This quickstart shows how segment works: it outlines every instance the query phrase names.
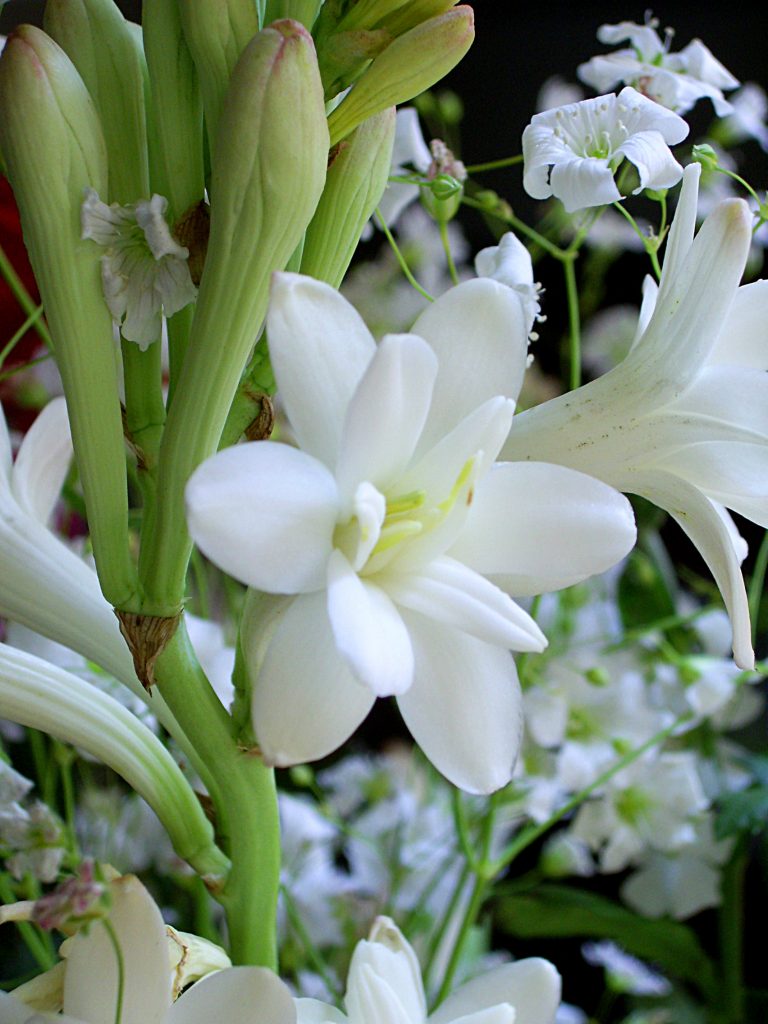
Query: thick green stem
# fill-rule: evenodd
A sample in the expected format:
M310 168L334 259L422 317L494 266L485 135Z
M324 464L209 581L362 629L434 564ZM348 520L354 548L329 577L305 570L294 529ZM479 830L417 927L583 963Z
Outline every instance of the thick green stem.
M135 446L140 470L151 469L155 464L165 418L165 407L162 392L161 348L159 340L143 351L134 342L122 340L123 367L125 390L125 425L129 442Z
M215 807L217 836L233 864L222 888L212 893L225 909L230 939L230 954L235 963L259 965L275 970L277 966L276 920L280 862L279 824L274 772L264 765L256 750L239 747L233 734L232 722L199 666L182 624L157 660L154 673L160 690L185 732L207 766L211 780L210 794Z

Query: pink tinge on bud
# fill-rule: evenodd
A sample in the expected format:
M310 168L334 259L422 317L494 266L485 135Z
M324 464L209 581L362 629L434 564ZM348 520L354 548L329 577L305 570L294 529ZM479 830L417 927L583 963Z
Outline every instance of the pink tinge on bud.
M105 884L97 880L93 861L87 859L79 867L77 873L46 895L35 902L31 919L44 930L49 931L54 929L66 932L74 932L85 922L105 916L108 906L105 897L108 890Z

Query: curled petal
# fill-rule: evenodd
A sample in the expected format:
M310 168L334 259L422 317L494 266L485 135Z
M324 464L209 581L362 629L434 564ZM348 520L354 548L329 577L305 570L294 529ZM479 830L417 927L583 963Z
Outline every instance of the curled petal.
M637 168L641 184L632 193L637 194L646 188L657 189L667 189L678 183L683 173L683 168L675 159L660 133L656 131L647 131L634 134L618 149Z
M449 1024L480 1010L504 1003L513 1007L515 1011L514 1024L553 1024L560 1003L561 981L559 974L550 962L539 958L528 958L504 965L476 978L462 986L442 1003L430 1018L430 1024Z
M42 524L47 523L57 500L69 469L73 453L71 436L65 398L59 397L48 403L36 419L24 438L14 465L12 480L13 493L22 511Z

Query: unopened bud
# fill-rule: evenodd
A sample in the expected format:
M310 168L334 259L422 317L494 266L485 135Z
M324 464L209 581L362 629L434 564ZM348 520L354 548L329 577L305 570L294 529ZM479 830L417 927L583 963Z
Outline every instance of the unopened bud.
M712 146L708 144L703 144L699 145L694 145L692 149L692 159L702 165L704 169L711 171L717 170L719 164L718 155Z
M44 29L65 51L76 68L97 108L107 148L109 168L109 188L107 202L130 203L149 196L149 177L144 93L145 65L140 36L135 33L112 0L48 0L45 7Z
M422 192L421 196L423 204L431 215L439 222L445 223L453 218L460 207L463 194L463 186L461 182L451 175L446 173L441 173L434 178Z
M302 257L301 272L326 282L335 288L339 286L350 263L364 227L375 210L385 189L390 169L395 127L395 109L390 108L365 121L344 142L340 143L329 167L322 197L307 231Z
M408 2L399 4L396 10L384 19L381 24L396 37L432 18L437 17L455 6L459 0L408 0Z
M92 861L84 861L78 869L76 874L63 882L56 889L37 900L34 905L32 920L45 930L49 931L54 929L72 934L91 922L108 916L111 904L110 889Z
M467 52L474 38L474 17L472 8L463 5L420 24L397 38L376 57L345 98L331 114L328 121L332 145L348 135L358 124L387 107L408 101L431 86L449 72Z
M274 21L288 18L302 23L308 30L312 29L322 5L322 0L267 0L264 24L269 25Z
M221 109L228 89L232 72L242 52L259 29L256 3L252 0L178 0L184 34L198 73L204 108L209 141L213 150Z

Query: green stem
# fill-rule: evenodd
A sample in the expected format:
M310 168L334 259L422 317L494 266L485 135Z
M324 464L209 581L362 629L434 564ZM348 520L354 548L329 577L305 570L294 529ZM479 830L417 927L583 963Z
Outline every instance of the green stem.
M303 945L306 953L308 962L324 982L329 992L333 993L336 989L336 984L319 952L313 942L302 920L298 909L288 888L283 887L282 892L288 921Z
M215 806L217 836L231 859L232 867L222 887L213 894L226 911L232 960L236 963L258 965L277 970L276 917L280 862L279 824L274 772L264 764L256 751L239 746L233 734L232 722L199 666L182 623L156 662L155 673L160 691L208 769L210 778L210 794Z
M418 282L411 271L406 261L382 215L378 207L375 212L378 224L388 241L392 249L404 275L413 288L426 299L431 302L435 300Z
M579 301L575 270L575 258L562 261L565 280L569 320L569 386L572 391L581 385L581 335Z
M0 275L6 280L12 293L19 303L25 314L29 317L36 313L38 303L33 300L2 247L0 245ZM41 319L36 322L36 330L43 343L50 349L52 348L51 338L46 324Z
M748 602L752 631L752 643L755 644L758 625L758 619L763 593L768 562L768 531L766 531L762 540L756 559L750 582L748 594Z
M459 277L453 256L451 250L446 221L440 219L439 224L439 230L441 241L446 257L447 264L452 283L455 285L459 285Z
M39 319L43 311L42 305L40 305L30 314L27 317L0 352L0 369L4 364L6 359L28 331Z
M501 221L527 237L560 262L569 258L565 251L515 216L511 211L505 212L495 209L491 209L485 204L465 194L462 198L462 204L480 211Z
M492 865L494 874L498 873L513 862L523 851L549 831L554 825L568 815L593 793L604 785L619 772L642 756L646 752L662 742L693 716L685 714L670 725L657 733L644 743L621 758L599 776L588 786L575 795L545 822L537 825L532 825L522 831L505 849Z
M643 243L646 252L650 259L657 280L661 279L661 267L658 260L657 247L659 243L659 239L646 236L630 213L618 201L611 204L623 215ZM663 209L663 217L666 216Z
M722 902L719 912L719 933L722 969L722 992L727 1024L743 1024L745 1017L743 974L744 912L744 880L748 861L746 844L742 838L737 844L728 862L723 868L721 882Z
M467 882L472 872L469 862L465 860L459 880L443 915L442 921L434 933L429 946L429 950L424 968L424 977L428 979L436 957L463 893Z
M519 154L515 156L482 163L475 164L465 167L467 174L474 174L484 172L516 165L523 162L523 155Z
M16 921L15 924L24 943L32 956L38 964L42 971L47 971L55 965L57 959L49 933L40 933L37 928L28 922ZM0 871L0 901L4 904L10 904L16 901L16 894L6 874Z
M117 989L114 1022L114 1024L121 1024L124 998L125 976L125 967L123 954L118 937L112 924L109 919L103 919L103 924L113 948L115 954L117 970Z
M159 340L143 351L134 342L122 339L122 349L125 396L125 425L129 439L140 452L139 460L140 478L155 466L165 419L165 406L162 391L161 349Z

